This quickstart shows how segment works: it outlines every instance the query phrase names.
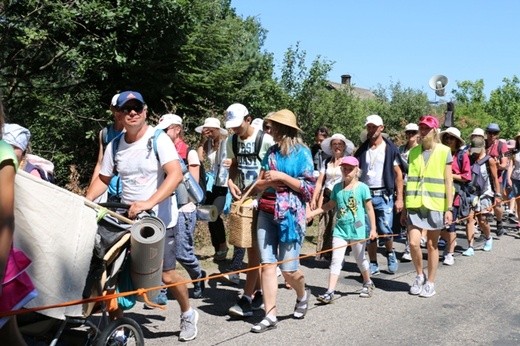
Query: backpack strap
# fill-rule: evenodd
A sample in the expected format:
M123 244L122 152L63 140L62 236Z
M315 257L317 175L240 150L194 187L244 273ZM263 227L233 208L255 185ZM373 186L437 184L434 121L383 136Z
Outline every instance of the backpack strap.
M262 145L263 139L265 132L262 130L258 130L255 140L255 149L253 154L246 154L244 155L238 154L238 139L237 134L233 134L232 137L232 149L235 156L249 156L254 154L261 163L262 159L259 155Z

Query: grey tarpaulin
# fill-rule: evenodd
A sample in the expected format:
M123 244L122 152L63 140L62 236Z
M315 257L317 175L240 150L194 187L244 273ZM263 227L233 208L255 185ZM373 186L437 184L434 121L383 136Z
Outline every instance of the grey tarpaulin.
M147 288L161 285L162 271L162 263L164 251L165 232L166 230L164 223L159 219L155 217L144 217L133 224L131 228L131 275L133 284L135 288ZM149 299L152 300L158 295L159 290L155 290L147 293ZM138 301L144 301L143 296L137 296Z

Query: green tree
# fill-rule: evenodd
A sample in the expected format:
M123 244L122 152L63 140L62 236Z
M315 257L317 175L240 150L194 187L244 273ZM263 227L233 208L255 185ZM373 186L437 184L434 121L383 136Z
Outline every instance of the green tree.
M502 130L501 134L502 138L512 138L517 134L520 129L520 79L516 76L514 76L510 79L505 77L503 80L504 85L491 92L489 101L486 106L487 111L499 124Z

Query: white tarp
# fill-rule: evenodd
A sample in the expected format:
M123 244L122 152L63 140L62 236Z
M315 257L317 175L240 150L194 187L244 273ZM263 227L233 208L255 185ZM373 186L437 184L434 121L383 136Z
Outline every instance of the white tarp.
M15 246L23 250L33 262L27 271L39 293L37 298L31 301L26 307L35 307L82 299L82 294L89 268L97 230L96 211L84 204L84 198L59 187L37 178L23 171L19 171L16 176L15 193ZM67 316L82 316L82 304L73 306L41 311L41 313L54 318L63 319Z

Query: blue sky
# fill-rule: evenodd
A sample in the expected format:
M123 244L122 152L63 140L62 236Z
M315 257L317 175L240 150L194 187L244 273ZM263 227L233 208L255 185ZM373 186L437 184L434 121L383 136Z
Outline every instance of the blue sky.
M300 41L300 48L306 51L308 65L318 55L335 63L327 79L340 83L341 74L350 74L355 85L360 87L375 88L380 84L386 87L391 83L400 82L402 86L425 91L432 100L436 95L428 86L428 81L433 74L444 74L449 80L447 91L456 88L456 81L484 79L486 94L502 85L503 77L511 78L515 75L520 76L520 47L518 43L520 31L520 1L510 0L464 0L406 1L296 0L232 0L232 5L240 16L255 16L268 31L264 49L273 53L277 70L281 65L285 50ZM444 98L450 98L449 92Z

